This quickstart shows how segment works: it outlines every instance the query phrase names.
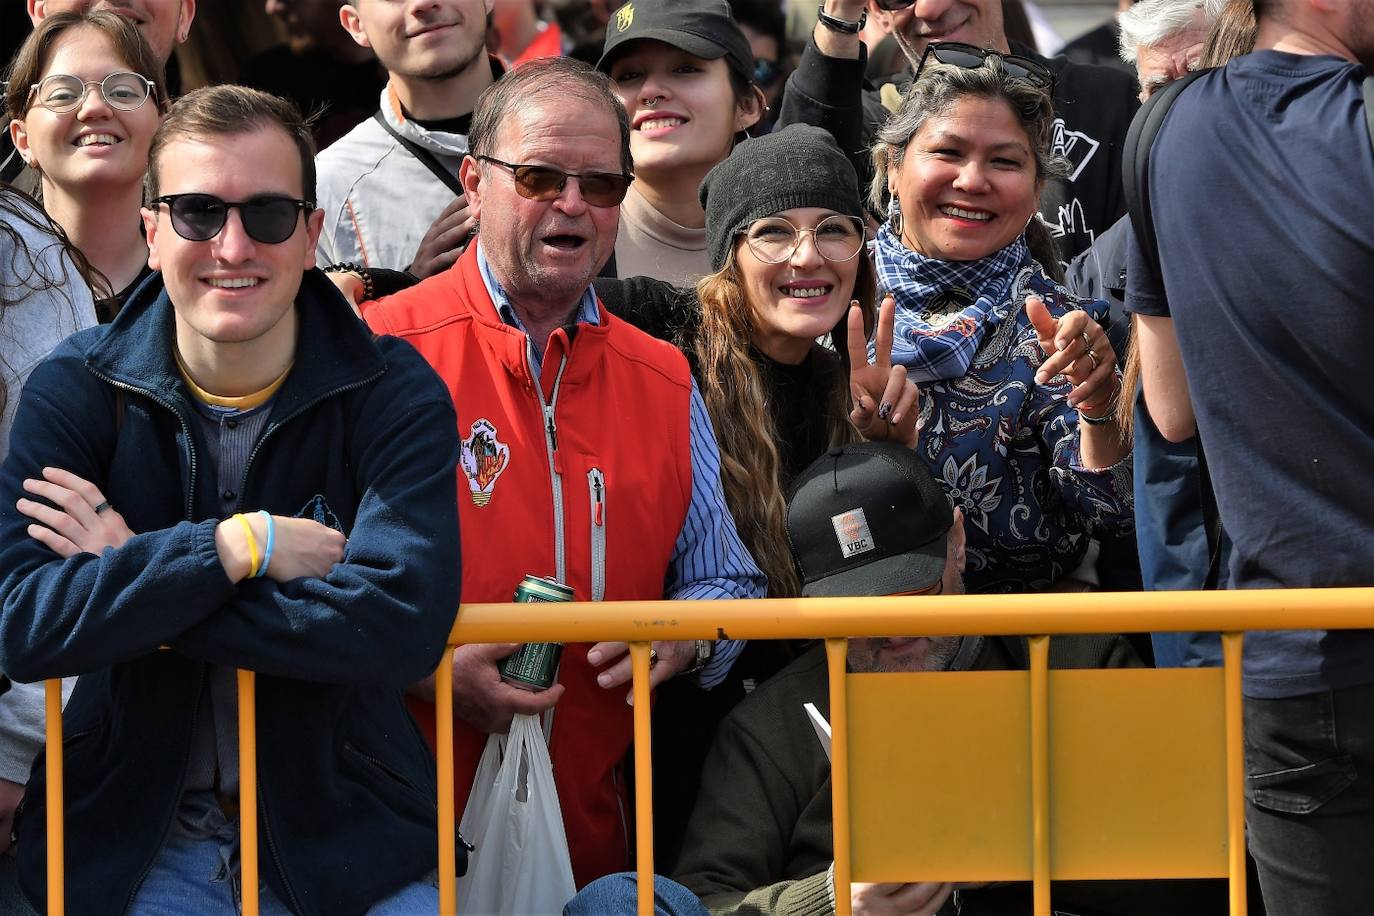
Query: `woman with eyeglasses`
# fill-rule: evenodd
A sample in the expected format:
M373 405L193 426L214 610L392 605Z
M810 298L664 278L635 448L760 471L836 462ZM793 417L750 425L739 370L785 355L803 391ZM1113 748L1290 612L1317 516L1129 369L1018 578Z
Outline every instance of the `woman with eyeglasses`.
M764 110L763 96L752 80L756 65L749 44L731 14L726 0L633 0L611 14L598 68L610 76L614 90L630 115L630 143L636 178L621 208L619 231L613 260L605 272L613 277L648 276L688 288L711 270L704 213L696 193L707 171L727 157L739 137L758 122Z
M874 277L865 250L865 231L857 175L828 134L817 128L800 125L740 143L732 154L708 173L701 186L711 271L690 292L650 277L596 280L596 290L613 313L684 350L696 376L721 446L724 491L741 536L769 580L769 596L795 596L800 592L785 530L785 494L792 478L829 447L865 437L914 441L915 387L883 360L869 366L864 340L874 323ZM829 337L834 348L816 342Z
M852 155L863 179L870 175L867 163L857 159L872 146L877 129L900 103L921 57L932 44L961 44L977 51L990 49L1032 60L1053 73L1052 95L1057 119L1055 148L1072 163L1069 172L1049 179L1040 203L1040 213L1053 226L1062 258L1066 260L1085 249L1124 213L1119 156L1113 152L1120 150L1138 103L1133 77L1117 69L1080 64L1060 57L1045 57L1009 38L1002 0L954 0L944 3L909 0L823 0L812 38L786 86L778 123L810 123L830 130L843 150ZM876 80L877 88L865 84L859 35L870 20L889 33L902 52L902 72Z
M1043 267L1055 251L1036 212L1045 183L1066 167L1052 152L1054 122L1049 73L1032 60L974 49L940 57L932 44L903 102L877 134L870 201L889 212L874 244L878 283L896 297L897 314L893 358L923 390L918 450L966 518L968 539L966 581L970 591L1038 591L1069 586L1064 577L1082 561L1094 530L1124 530L1131 525L1131 470L1113 402L1118 379L1113 348L1098 320L1106 313L1105 303L1075 299Z
M21 46L14 59L4 99L10 132L18 154L41 175L41 203L92 266L98 310L102 321L110 320L130 291L146 276L148 251L141 230L142 185L151 140L167 104L160 66L143 37L127 19L109 11L81 13L65 12L46 16Z

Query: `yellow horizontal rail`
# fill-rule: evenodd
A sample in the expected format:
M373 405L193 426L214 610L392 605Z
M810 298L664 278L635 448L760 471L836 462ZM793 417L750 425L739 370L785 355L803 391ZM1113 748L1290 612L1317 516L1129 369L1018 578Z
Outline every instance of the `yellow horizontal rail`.
M900 635L1035 635L1148 632L1374 628L1374 588L1007 595L964 595L728 601L659 601L521 604L517 613L508 602L461 605L448 647L464 643L625 641L631 643L638 763L647 762L649 747L648 661L651 640L827 638L832 682L842 698L844 642L847 638ZM455 848L451 716L451 652L446 652L437 674L440 912L453 913ZM60 681L47 682L49 914L64 913L62 733ZM1226 636L1227 689L1228 809L1233 839L1240 828L1239 689L1239 638ZM649 778L636 786L639 913L652 914L652 811ZM251 793L256 784L253 676L240 671L241 785ZM256 911L257 858L255 797L241 811L251 822L242 832L245 913ZM845 792L836 790L836 884L842 888L850 870ZM841 702L831 713L836 732L836 775L845 769L846 716ZM1244 886L1236 879L1240 844L1231 843L1232 913L1244 910ZM1042 867L1037 875L1037 914L1047 911ZM848 901L841 892L837 910L848 912Z
M729 638L734 639L877 637L905 634L917 623L920 635L1003 635L1374 628L1374 588L1001 595L957 595L862 598L765 599L746 601L647 601L521 605L517 614L508 603L464 604L449 638L453 644L543 641L577 642Z

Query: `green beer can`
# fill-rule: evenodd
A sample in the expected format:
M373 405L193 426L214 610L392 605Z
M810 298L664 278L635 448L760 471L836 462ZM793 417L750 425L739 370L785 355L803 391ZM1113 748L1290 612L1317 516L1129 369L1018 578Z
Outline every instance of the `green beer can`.
M504 681L520 689L538 692L550 688L556 680L562 648L562 643L525 643L501 663L500 670ZM515 591L514 601L518 603L545 602L568 602L574 599L573 589L552 579L526 575Z

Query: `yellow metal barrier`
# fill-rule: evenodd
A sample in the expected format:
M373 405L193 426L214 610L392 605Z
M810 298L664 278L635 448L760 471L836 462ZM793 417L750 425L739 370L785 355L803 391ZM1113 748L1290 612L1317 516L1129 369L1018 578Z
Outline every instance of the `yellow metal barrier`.
M931 636L1032 634L1027 698L1030 804L1029 856L1036 914L1049 914L1049 886L1060 838L1054 834L1054 708L1061 675L1090 673L1048 671L1049 636L1063 634L1198 631L1224 631L1224 708L1225 860L1233 916L1245 912L1241 735L1241 630L1374 628L1374 588L1167 593L933 596L853 599L779 599L743 601L556 603L523 605L516 616L509 604L464 604L450 636L450 647L461 643L629 641L633 671L639 912L644 916L653 912L652 773L650 765L649 649L653 640L825 638L830 680L835 887L848 888L852 871L849 677L844 671L848 638L918 633ZM435 677L438 757L440 911L447 915L456 911L456 815L453 789L451 651ZM245 916L257 915L258 869L253 675L239 672L242 878ZM60 681L47 682L49 914L64 912L61 708ZM839 916L850 914L848 893L839 892L836 899Z

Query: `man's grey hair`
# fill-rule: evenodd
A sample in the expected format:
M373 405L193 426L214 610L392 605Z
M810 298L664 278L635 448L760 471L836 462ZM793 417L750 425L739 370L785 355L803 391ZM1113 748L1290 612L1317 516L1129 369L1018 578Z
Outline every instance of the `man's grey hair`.
M1189 29L1208 30L1224 5L1225 0L1142 0L1119 15L1120 34L1119 39L1119 52L1122 60L1129 64L1136 65L1139 49L1153 47Z
M520 109L546 98L553 106L572 97L590 102L604 109L615 121L618 127L621 168L625 175L633 175L633 162L630 151L630 124L627 110L615 95L608 76L583 62L569 57L553 57L536 60L509 71L485 89L478 98L468 135L470 155L478 158L495 154L502 124Z

